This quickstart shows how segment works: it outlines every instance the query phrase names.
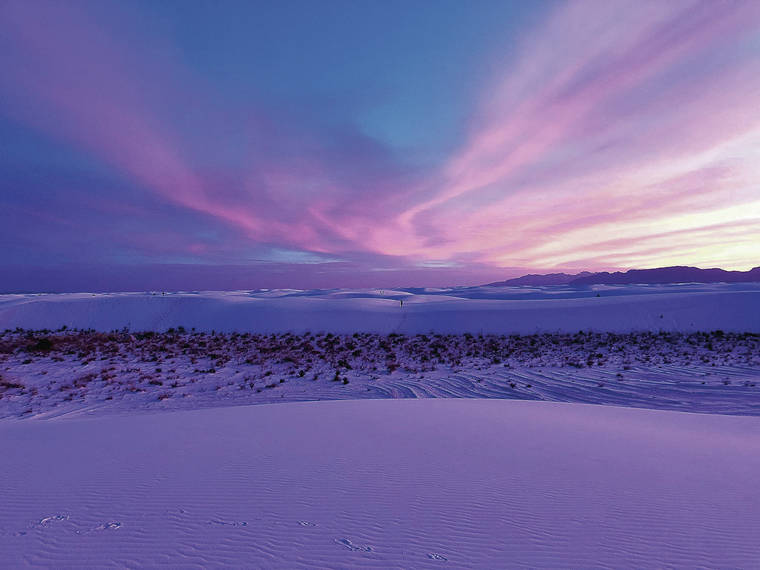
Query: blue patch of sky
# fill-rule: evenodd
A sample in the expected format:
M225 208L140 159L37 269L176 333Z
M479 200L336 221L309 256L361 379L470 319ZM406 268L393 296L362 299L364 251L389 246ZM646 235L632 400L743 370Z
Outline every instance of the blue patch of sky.
M196 2L173 0L162 2L144 1L139 4L149 22L168 29L187 65L213 83L216 89L236 105L253 102L300 109L309 108L326 123L352 123L361 131L393 147L420 151L422 157L434 159L450 151L459 141L477 89L482 87L483 74L494 72L489 67L494 61L507 62L517 39L552 3L481 0L474 2L443 0L419 2L399 1L310 1L254 2L250 1Z

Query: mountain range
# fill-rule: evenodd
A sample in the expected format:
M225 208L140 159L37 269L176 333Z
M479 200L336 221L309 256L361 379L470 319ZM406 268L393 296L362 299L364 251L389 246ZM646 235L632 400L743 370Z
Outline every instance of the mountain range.
M504 286L527 285L531 286L554 285L628 284L687 283L691 282L704 283L727 282L760 282L760 265L748 271L725 270L718 268L704 269L686 266L673 266L649 269L635 269L623 272L590 272L586 271L576 274L557 273L545 274L529 274L517 278L486 284L490 286Z

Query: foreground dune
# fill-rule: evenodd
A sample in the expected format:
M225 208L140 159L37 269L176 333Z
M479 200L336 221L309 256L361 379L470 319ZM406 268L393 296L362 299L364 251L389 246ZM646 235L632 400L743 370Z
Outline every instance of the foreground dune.
M436 399L300 403L82 419L2 422L0 429L0 552L5 567L39 563L58 567L164 565L199 568L222 564L252 567L373 567L380 568L469 567L753 567L760 558L760 498L755 489L760 466L760 418L698 414L541 402Z

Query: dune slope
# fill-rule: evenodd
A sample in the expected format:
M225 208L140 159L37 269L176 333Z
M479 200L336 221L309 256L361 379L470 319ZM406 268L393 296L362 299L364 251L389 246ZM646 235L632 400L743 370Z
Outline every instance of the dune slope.
M37 563L58 566L129 566L168 564L199 568L222 564L268 568L329 567L422 568L447 567L752 567L760 560L760 498L755 489L760 467L760 418L710 415L543 402L439 399L300 403L82 419L2 422L0 433L0 558L6 568Z

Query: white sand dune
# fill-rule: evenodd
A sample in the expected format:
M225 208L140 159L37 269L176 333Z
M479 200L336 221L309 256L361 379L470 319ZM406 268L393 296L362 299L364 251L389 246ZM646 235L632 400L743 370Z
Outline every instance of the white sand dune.
M519 287L476 287L445 290L255 291L156 294L137 293L31 295L0 295L0 328L56 329L62 326L108 331L123 328L158 331L181 326L198 330L276 332L330 331L336 333L371 332L520 333L590 330L620 332L643 330L687 331L720 329L728 331L760 332L760 284L734 284L634 286L598 286L574 289L566 287L523 288Z
M96 418L0 423L0 558L4 567L43 565L58 567L157 566L200 568L221 565L268 568L309 568L562 567L566 568L755 567L760 559L760 496L756 490L760 465L760 418L696 414L544 402L436 399L302 403Z

